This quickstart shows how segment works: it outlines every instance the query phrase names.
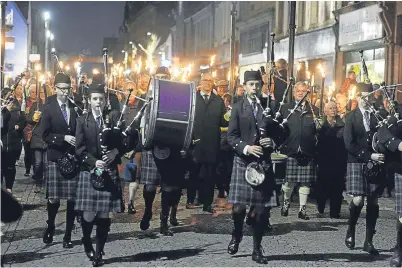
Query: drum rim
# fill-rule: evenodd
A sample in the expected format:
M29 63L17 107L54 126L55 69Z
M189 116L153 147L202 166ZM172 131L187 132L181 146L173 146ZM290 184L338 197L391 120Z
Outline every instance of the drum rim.
M190 114L187 126L186 134L183 146L183 151L187 151L189 148L192 142L192 135L194 127L195 114L196 96L196 89L194 81L189 83L191 92L190 111L189 109Z
M159 106L159 87L158 89L158 93L156 89L159 84L159 81L153 77L150 82L150 85L152 85L152 95L153 99L149 108L149 117L148 124L145 124L143 135L144 135L143 144L144 149L147 150L151 149L155 130L156 121L157 113L154 112L155 108ZM149 87L148 85L148 98L146 99L149 99L149 93L150 95ZM152 133L148 133L150 128L152 129ZM148 135L145 137L146 132Z

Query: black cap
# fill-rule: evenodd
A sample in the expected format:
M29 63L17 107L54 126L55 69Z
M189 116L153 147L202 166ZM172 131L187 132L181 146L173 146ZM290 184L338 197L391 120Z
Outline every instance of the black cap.
M160 66L156 71L155 75L165 75L170 76L170 73L168 68L164 66Z
M358 83L356 86L356 92L359 93L365 92L369 93L373 91L373 87L372 84Z
M54 84L60 83L64 83L71 84L71 81L70 76L69 76L64 73L57 73L54 80Z
M261 73L258 71L246 71L244 74L244 83L248 82L249 81L255 80L260 81L262 80Z
M105 93L104 89L104 85L102 84L96 84L92 83L89 85L88 92L89 94L94 93L103 93L103 94Z

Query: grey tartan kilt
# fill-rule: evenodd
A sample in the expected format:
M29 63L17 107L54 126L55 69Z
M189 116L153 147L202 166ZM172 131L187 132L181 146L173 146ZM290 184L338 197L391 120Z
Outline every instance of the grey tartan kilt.
M310 160L312 161L306 166L300 166L297 162L295 158L289 157L288 157L286 169L286 176L284 180L277 180L276 183L278 184L282 184L286 182L301 183L311 183L316 181L317 177L317 169L314 160Z
M80 171L79 177L75 210L81 211L104 212L121 212L121 196L118 194L113 194L107 191L98 191L93 188L90 179L90 172L86 171ZM119 178L116 170L111 170L110 173L117 187L121 187Z
M395 194L396 212L398 216L398 217L402 217L402 175L397 173L395 173Z
M235 204L240 204L252 206L257 207L273 207L277 206L276 196L275 192L273 188L258 190L254 189L251 185L248 184L245 178L247 163L237 156L235 156L233 161L233 166L229 192L228 203ZM274 179L272 178L265 178L268 179Z
M366 179L363 175L363 169L364 163L347 163L346 184L346 191L349 195L362 196L375 196L380 197L386 185L380 185L368 183Z
M60 174L59 169L56 163L48 160L46 167L44 177L46 185L46 198L52 199L67 200L74 200L76 197L77 190L78 176L70 180L67 180Z
M141 162L140 179L140 183L146 185L159 185L161 180L161 177L158 171L156 164L155 164L153 155L152 151L143 151L141 157Z

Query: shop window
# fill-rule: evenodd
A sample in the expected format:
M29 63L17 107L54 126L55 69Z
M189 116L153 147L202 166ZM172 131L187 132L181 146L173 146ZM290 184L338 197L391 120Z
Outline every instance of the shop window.
M384 81L385 73L385 61L386 60L383 59L379 60L374 60L366 61L367 68L368 70L368 74L370 81L374 84L379 84L383 82ZM346 65L346 70L345 77L347 76L347 72L353 70L356 74L358 83L363 81L363 75L361 66L361 62L360 61L358 62L350 63Z
M240 33L240 52L244 55L256 53L261 53L264 47L267 40L268 27L268 23L261 26L255 27L246 31Z

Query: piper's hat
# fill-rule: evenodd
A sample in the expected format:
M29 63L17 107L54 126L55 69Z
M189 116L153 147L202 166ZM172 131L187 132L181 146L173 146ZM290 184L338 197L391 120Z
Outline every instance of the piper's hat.
M246 71L244 74L244 83L248 82L249 81L256 81L254 80L260 81L262 80L261 73L258 71Z
M103 93L103 94L105 93L104 89L104 85L102 84L91 83L89 86L88 91L89 94L94 93Z
M216 82L216 86L218 87L223 86L228 86L229 84L229 82L225 80L218 80L220 81Z
M161 75L166 76L170 76L170 73L168 68L164 66L160 66L156 71L155 76Z
M64 73L57 73L54 79L54 84L63 83L71 84L71 81L70 76L69 76Z

